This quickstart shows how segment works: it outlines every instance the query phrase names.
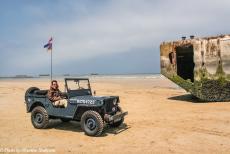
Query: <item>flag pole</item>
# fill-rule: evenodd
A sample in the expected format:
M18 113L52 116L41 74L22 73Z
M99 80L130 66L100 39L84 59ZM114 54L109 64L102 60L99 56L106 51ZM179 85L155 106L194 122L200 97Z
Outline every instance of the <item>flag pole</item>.
M53 52L51 47L51 83L52 81L53 76L52 73L53 73L52 70L52 52Z
M50 50L51 53L50 66L51 64L50 69L50 78L52 83L53 76L52 63L52 55L53 57L52 52L53 52L52 49L52 42L53 38L51 37L48 42L48 43L44 45L44 48L47 48L47 52L49 52Z

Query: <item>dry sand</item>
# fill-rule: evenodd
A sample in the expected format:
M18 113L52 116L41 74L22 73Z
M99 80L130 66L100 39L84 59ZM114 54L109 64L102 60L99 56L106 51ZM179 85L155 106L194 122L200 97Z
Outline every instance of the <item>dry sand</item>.
M24 94L27 88L31 86L36 86L46 90L48 86L48 80L0 80L0 151L17 149L18 150L27 150L43 148L42 150L54 150L58 153L139 153L230 153L230 103L195 103L191 96L182 89L179 88L165 78L155 79L92 79L92 88L97 91L97 95L120 95L122 109L128 111L129 113L125 120L125 124L117 129L106 129L101 137L87 137L82 131L78 122L63 123L58 120L53 120L49 128L42 130L34 129L30 120L30 113L26 113L24 101ZM63 82L61 82L61 87L63 87Z

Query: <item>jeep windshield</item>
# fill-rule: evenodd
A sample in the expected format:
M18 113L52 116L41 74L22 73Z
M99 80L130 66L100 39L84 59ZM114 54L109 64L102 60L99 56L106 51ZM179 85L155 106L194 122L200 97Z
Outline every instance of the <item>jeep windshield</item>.
M67 92L69 97L82 96L88 95L92 95L89 81L88 79L66 79L66 86Z

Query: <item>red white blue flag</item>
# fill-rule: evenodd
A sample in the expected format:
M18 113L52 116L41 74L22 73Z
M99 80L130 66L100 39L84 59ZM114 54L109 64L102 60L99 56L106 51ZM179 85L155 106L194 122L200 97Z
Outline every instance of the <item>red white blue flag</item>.
M44 48L47 48L48 50L52 50L52 40L53 42L52 36L46 45L44 45Z

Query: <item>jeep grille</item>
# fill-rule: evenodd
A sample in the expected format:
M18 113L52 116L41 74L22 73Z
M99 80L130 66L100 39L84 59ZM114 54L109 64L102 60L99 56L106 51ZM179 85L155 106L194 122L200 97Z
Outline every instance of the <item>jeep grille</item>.
M116 112L117 109L117 106L113 104L113 100L115 99L109 99L105 100L106 107L106 111L107 113L111 113ZM114 112L113 109L114 107L116 110Z

